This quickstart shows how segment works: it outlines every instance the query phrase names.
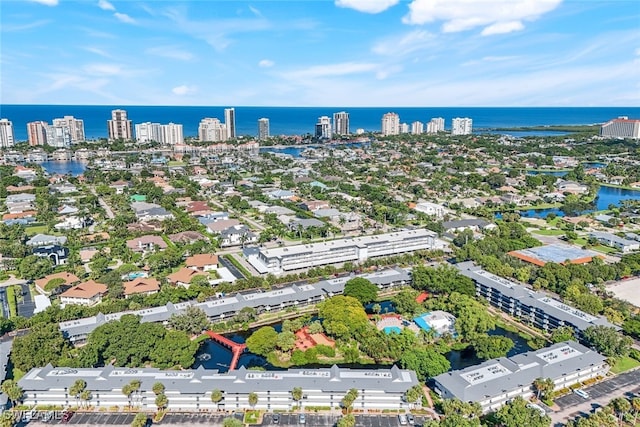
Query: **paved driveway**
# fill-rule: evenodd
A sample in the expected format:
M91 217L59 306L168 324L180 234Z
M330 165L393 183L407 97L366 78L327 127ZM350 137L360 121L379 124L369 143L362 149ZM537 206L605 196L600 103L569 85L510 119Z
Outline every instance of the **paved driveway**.
M640 370L635 370L630 372L624 373L590 387L582 388L588 393L590 397L585 399L573 393L556 399L555 403L562 409L550 414L554 426L560 426L568 420L582 414L587 414L599 407L605 406L613 399L617 397L625 396L629 397L634 393L640 392Z

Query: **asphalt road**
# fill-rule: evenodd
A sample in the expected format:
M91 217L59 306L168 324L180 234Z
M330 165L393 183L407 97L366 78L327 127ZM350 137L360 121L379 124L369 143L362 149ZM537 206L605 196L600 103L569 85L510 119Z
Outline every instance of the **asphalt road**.
M218 259L220 263L224 267L228 269L236 278L237 279L243 279L245 278L241 271L237 268L227 259L221 256Z
M588 399L583 398L574 393L556 399L555 402L561 409L556 411L550 415L554 426L560 426L570 419L580 415L584 415L588 414L599 407L606 406L613 398L624 396L630 397L634 393L640 392L640 370L634 370L614 377L589 387L583 388L589 395Z
M9 318L10 317L9 306L7 301L6 290L3 286L1 289L0 287L0 302L2 305L2 311L3 317Z
M30 289L28 284L23 284L19 286L21 286L22 296L23 300L17 304L18 315L27 318L29 318L33 316L35 308L35 302L34 302L31 294Z

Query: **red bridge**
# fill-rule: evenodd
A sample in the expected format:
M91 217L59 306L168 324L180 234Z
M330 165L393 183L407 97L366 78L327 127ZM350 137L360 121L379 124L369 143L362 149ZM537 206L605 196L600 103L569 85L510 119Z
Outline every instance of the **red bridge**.
M207 331L207 333L211 339L224 346L228 348L232 351L233 357L231 361L229 366L229 370L233 370L236 369L238 361L241 355L246 349L246 344L242 343L237 343L221 335L211 331Z

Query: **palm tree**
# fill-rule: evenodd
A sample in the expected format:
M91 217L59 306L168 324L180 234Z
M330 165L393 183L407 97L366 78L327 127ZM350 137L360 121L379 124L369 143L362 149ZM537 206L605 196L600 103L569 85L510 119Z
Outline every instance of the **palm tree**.
M129 384L131 388L131 392L137 396L140 388L141 386L141 381L139 380L131 380Z
M21 387L13 380L7 380L2 383L1 388L2 392L6 394L8 398L11 402L13 407L23 398L24 393Z
M160 382L157 382L153 385L152 389L154 393L154 394L158 395L163 394L165 390L165 386Z
M73 396L76 400L76 406L79 406L78 401L80 398L81 393L86 389L86 381L85 381L81 379L77 379L69 389L69 394Z
M640 412L640 397L634 397L631 401L631 406L634 412L634 418L633 425L637 425L636 424L637 417Z
M211 394L211 400L212 402L217 404L218 403L222 400L224 396L222 392L218 389L214 389Z
M89 402L92 398L92 392L89 390L84 389L80 394L80 398L84 403L85 407L88 408L89 406Z
M155 399L155 403L158 409L158 411L160 411L166 408L168 404L168 400L167 396L163 393L161 393L157 395Z
M610 403L617 414L621 423L624 416L631 408L631 404L626 398L622 397L614 398Z
M555 388L555 384L552 379L548 378L544 379L542 378L538 378L532 383L537 393L537 399L544 398L548 398Z
M293 400L297 402L298 404L298 406L300 406L299 404L303 396L303 391L301 387L294 387L291 392Z
M248 400L249 404L254 408L258 401L258 397L257 393L253 392L251 392L250 394L249 392Z
M125 384L122 388L121 390L122 394L126 396L128 398L129 406L130 407L132 406L131 399L131 395L133 392L133 390L130 384Z

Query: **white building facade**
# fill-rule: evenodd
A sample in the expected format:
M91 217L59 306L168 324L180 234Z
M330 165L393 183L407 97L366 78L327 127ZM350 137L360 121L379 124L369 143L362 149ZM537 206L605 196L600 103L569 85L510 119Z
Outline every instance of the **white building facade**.
M333 114L333 133L337 135L350 135L349 113L344 111L338 112Z
M636 120L630 119L626 116L622 116L605 123L601 126L600 135L604 137L621 138L625 138L640 139L640 120Z
M381 131L383 136L396 135L400 134L400 119L398 113L389 113L383 114L381 125Z
M71 143L76 144L85 141L85 136L84 123L82 119L77 119L72 116L65 116L62 118L57 118L52 121L53 126L68 127L71 138Z
M225 121L225 125L227 132L227 138L232 139L236 138L236 130L235 109L233 108L228 108L224 110Z
M331 119L327 116L320 116L315 126L315 135L317 138L332 139L332 130Z
M213 142L223 142L229 139L226 125L220 122L220 120L216 118L205 118L201 120L199 125L198 132L199 140L202 142L208 141Z
M432 134L444 131L445 127L445 122L444 118L439 117L437 118L433 118L428 122L427 127L427 133Z
M261 140L265 140L269 138L270 136L270 123L268 118L260 118L258 121L258 139Z
M454 118L452 121L452 128L451 135L468 135L472 133L472 119L468 118Z
M132 121L127 119L127 112L121 109L117 109L112 111L112 119L107 121L108 131L108 139L111 141L120 140L118 139L128 140L132 140L133 136Z
M14 138L14 134L13 123L7 119L0 119L0 148L8 148L13 146L15 142Z
M423 123L419 121L416 121L411 124L411 133L415 135L419 135L423 133L424 131L424 125Z

